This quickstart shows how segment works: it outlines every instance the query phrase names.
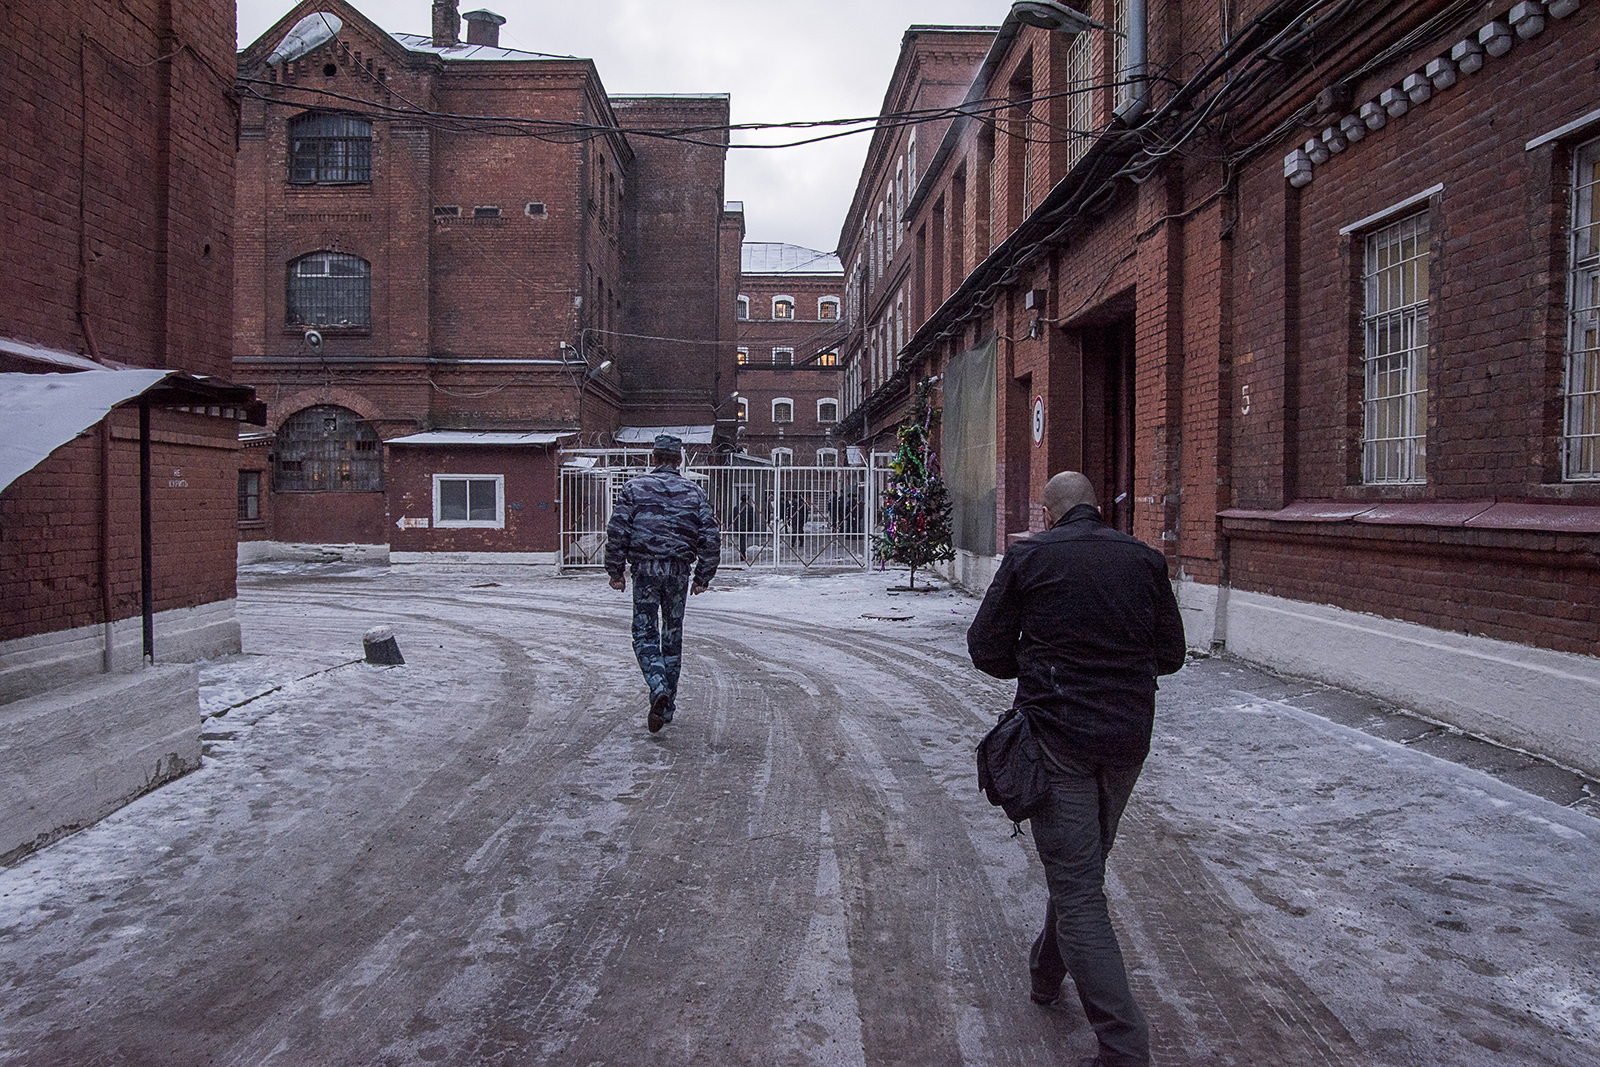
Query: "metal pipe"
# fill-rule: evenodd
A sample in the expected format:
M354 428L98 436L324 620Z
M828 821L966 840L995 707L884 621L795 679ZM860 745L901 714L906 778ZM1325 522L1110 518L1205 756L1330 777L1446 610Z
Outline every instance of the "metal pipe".
M154 664L153 613L153 549L152 545L153 519L150 406L147 402L139 405L140 419L140 497L143 657L147 664Z
M1142 117L1148 105L1147 52L1147 0L1129 0L1128 13L1128 61L1127 76L1130 82L1130 95L1128 100L1116 110L1116 114L1126 124L1133 125Z

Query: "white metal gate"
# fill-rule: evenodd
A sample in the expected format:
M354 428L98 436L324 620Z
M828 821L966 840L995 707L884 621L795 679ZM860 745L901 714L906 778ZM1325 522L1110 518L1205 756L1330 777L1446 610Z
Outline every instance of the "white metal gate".
M712 466L691 464L683 472L706 491L722 529L722 565L802 569L865 569L872 564L871 536L883 480L880 473L864 467L804 467ZM648 453L565 453L561 470L561 557L563 570L602 567L606 527L619 492L628 479L647 472Z

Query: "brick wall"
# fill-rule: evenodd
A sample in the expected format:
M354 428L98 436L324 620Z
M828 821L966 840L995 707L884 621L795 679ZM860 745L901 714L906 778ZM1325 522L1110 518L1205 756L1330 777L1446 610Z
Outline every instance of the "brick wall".
M0 144L0 267L9 297L0 303L0 336L88 354L129 364L227 377L233 258L231 239L235 117L232 95L234 16L232 4L70 1L42 13L14 5L5 10L7 135ZM100 529L101 456L98 432L71 442L0 495L0 640L101 622L102 557L108 559L114 619L140 612L136 413L125 411L113 415L111 537L104 551ZM157 410L153 413L156 611L205 604L233 596L237 434L233 421Z

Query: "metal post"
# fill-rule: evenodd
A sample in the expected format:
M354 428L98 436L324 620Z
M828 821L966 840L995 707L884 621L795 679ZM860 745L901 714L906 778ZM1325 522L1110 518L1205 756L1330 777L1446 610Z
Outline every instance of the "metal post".
M140 483L141 567L143 654L146 663L154 664L153 622L153 553L152 544L153 522L150 405L142 402L139 407L140 417Z

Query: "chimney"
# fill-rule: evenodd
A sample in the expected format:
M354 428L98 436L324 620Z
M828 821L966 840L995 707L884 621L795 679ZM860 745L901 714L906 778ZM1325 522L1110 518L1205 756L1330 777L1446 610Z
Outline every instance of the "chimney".
M433 42L435 47L446 48L459 44L459 30L460 18L457 0L433 0L432 11Z
M465 13L464 17L467 22L467 44L472 45L483 45L491 47L499 47L499 27L506 22L506 18L487 10L478 10Z

